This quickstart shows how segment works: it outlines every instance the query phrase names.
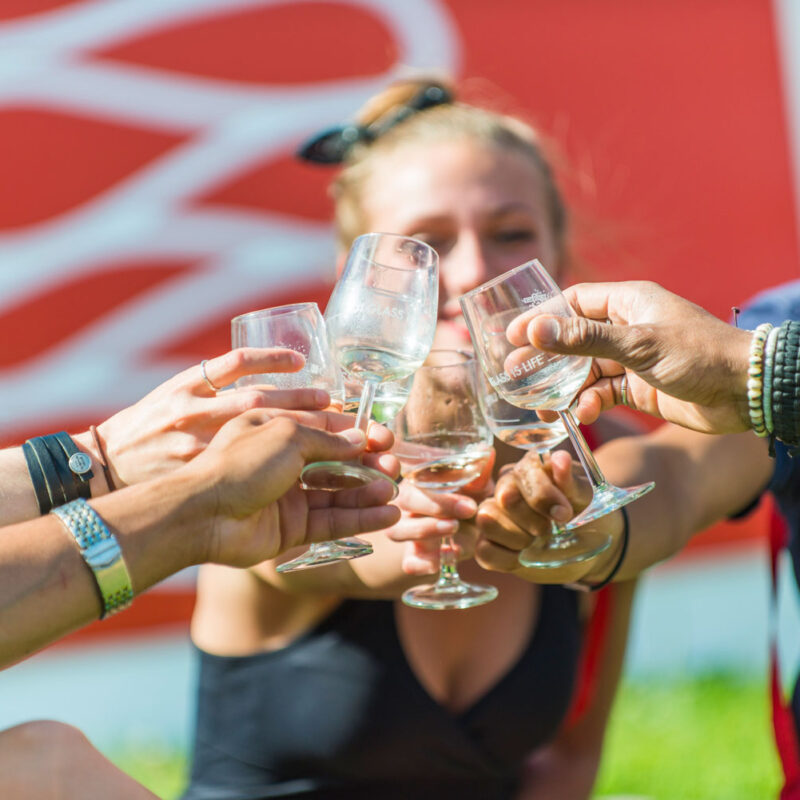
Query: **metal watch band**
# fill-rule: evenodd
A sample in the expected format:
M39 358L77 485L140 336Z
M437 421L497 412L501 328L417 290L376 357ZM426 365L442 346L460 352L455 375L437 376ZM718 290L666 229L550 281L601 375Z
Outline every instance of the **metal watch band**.
M101 619L129 607L134 595L130 577L123 555L115 536L111 533L101 518L84 499L80 498L56 508L50 512L58 517L73 537L78 545L82 557L93 573L99 592L103 608Z

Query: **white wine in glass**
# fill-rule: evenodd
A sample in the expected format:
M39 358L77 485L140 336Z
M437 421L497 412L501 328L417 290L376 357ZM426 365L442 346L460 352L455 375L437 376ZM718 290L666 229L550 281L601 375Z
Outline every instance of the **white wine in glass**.
M496 438L516 448L536 453L543 465L545 454L568 438L568 433L561 420L548 421L542 420L537 409L517 407L511 404L491 387L486 376L482 375L481 407L486 421ZM537 537L531 545L519 554L519 562L525 567L554 568L588 559L605 549L611 544L611 538L607 534L589 531L585 527L578 530L568 530L551 519L550 537Z
M379 386L406 380L423 363L432 345L438 310L438 256L430 246L416 239L392 234L370 233L357 238L351 248L342 274L335 286L325 312L325 317L332 350L347 379L360 383L362 390L354 427L366 431ZM386 475L361 463L328 462L311 463L302 470L301 481L306 488L332 490L357 487L376 480L390 480Z
M400 462L403 478L422 490L431 493L457 491L481 475L491 461L493 437L481 413L478 401L477 366L473 358L461 351L432 350L426 364L415 373L408 402L392 423L395 439L394 453ZM440 550L440 571L437 583L413 587L402 594L404 604L425 609L462 609L490 602L497 597L497 587L464 582L459 576L452 537L445 537Z

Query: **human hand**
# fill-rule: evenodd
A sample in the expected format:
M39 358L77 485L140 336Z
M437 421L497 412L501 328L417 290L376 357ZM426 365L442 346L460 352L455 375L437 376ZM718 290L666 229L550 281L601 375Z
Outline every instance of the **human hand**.
M539 537L550 537L552 521L563 524L588 505L592 496L592 490L579 463L565 451L555 451L542 457L530 451L520 462L505 471L498 481L494 495L481 503L476 518L478 538L475 548L475 560L486 569L514 573L538 583L572 583L594 571L603 555L575 564L547 568L521 567L519 555ZM612 536L617 535L616 523L606 516L586 527L594 531L608 532Z
M626 405L698 431L710 433L739 432L750 428L747 404L747 374L751 333L726 324L701 308L651 282L581 283L565 289L564 295L580 317L570 318L524 314L513 321L506 332L510 341L519 346L532 346L552 352L595 357L591 376L579 393L576 416L585 424L595 421L600 412L622 402L622 378L627 376Z
M114 484L118 488L163 476L199 454L226 421L249 409L263 407L317 410L325 407L331 402L326 392L315 389L280 390L273 387L259 386L217 393L205 382L199 365L195 365L166 381L132 406L124 409L97 426ZM281 349L239 348L206 362L206 373L214 386L223 387L246 375L276 372L296 372L304 366L303 356L293 351ZM94 452L94 444L89 433L75 437L85 449Z
M453 537L456 556L459 560L471 557L476 536L473 520L480 500L492 493L494 484L491 478L495 452L484 467L480 475L456 493L425 492L408 481L401 482L399 495L395 502L402 510L401 520L386 532L389 538L406 544L402 562L402 571L410 575L422 575L435 573L438 569L441 544L444 537Z
M274 557L292 547L381 529L397 523L401 511L388 503L394 493L389 481L376 481L359 489L335 492L303 491L297 480L304 465L319 460L350 460L359 457L367 446L374 452L365 454L363 462L395 478L399 470L396 459L385 452L394 440L389 430L372 423L367 440L361 432L352 428L352 417L334 412L277 412L271 409L249 410L224 425L202 453L180 471L204 487L198 504L208 518L198 560L245 568Z

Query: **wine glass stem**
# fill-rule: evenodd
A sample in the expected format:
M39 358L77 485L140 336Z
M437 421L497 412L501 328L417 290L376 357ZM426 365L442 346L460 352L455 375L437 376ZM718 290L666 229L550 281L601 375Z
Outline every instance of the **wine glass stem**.
M378 384L373 381L366 381L363 387L356 419L354 427L363 431L366 435L371 415L371 411Z
M594 489L605 487L607 483L570 410L557 411L565 427L579 459Z
M455 545L453 536L448 536L443 538L440 546L440 561L439 574L437 585L442 586L450 585L460 582L460 577L458 573Z

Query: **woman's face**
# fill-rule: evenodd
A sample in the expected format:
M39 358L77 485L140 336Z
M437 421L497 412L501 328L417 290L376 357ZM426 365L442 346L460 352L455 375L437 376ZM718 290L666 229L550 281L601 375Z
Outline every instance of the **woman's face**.
M440 347L459 347L469 343L469 336L460 313L458 299L460 295L522 263L538 257L557 279L557 246L544 202L539 169L522 153L484 145L466 139L401 147L377 162L365 187L364 200L369 230L414 236L431 244L440 256L439 322L435 346Z

